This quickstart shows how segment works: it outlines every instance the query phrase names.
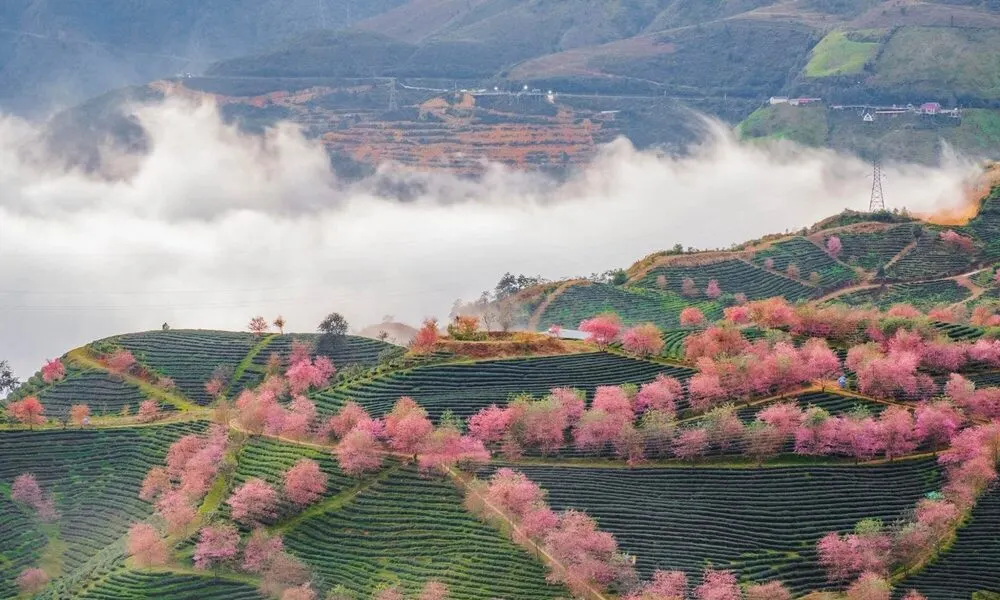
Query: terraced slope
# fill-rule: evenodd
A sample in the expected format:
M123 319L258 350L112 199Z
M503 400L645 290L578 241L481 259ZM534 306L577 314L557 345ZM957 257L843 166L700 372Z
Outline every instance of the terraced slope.
M24 569L35 565L47 541L46 536L39 530L37 520L8 498L7 492L3 490L0 494L0 564L0 597L9 598L18 595L15 580L18 574Z
M885 309L896 303L909 303L922 310L926 310L942 304L951 304L959 302L970 296L972 292L952 280L940 280L923 283L905 283L865 289L852 292L836 297L833 302L842 303L854 306L870 304L881 309Z
M874 415L879 415L886 408L885 404L837 394L832 392L820 392L803 393L794 398L795 402L804 409L810 406L816 406L824 409L834 416L847 413L858 407L863 407ZM764 404L757 404L749 407L745 406L737 409L737 414L746 422L752 421L757 412L778 400Z
M933 278L956 274L968 269L973 262L973 255L960 250L955 246L942 241L936 230L925 230L914 248L905 254L896 262L886 269L886 276L891 279L908 280Z
M981 337L985 333L984 329L975 326L941 322L933 322L932 324L935 328L944 333L954 340L975 340Z
M149 517L151 506L138 498L138 491L143 478L150 467L163 461L169 444L184 434L204 430L203 421L155 426L115 429L20 431L0 431L0 482L7 484L24 472L34 473L45 491L55 494L57 511L62 515L59 524L59 538L67 546L63 556L64 572L69 572L124 535L131 523Z
M932 600L966 600L976 591L984 590L1000 592L1000 537L997 533L1000 529L1000 491L994 490L981 498L973 512L971 521L959 531L957 539L949 551L921 572L905 580L901 585L901 589L916 588Z
M317 334L286 334L268 336L256 347L249 363L230 388L231 394L235 394L245 388L255 386L261 382L265 376L267 363L273 354L278 354L285 362L290 353L293 340L300 339L315 345L316 350L314 356L320 354L328 356L339 370L350 365L359 365L367 368L378 363L380 354L389 349L400 348L392 344L369 338L357 336L345 336L328 341Z
M259 340L249 333L201 330L169 330L165 331L151 331L124 335L106 340L133 352L137 360L152 369L173 379L179 391L193 401L204 405L212 401L204 389L204 384L211 376L216 367L223 366L234 370Z
M816 561L814 543L829 530L848 531L861 518L878 517L889 523L914 505L921 496L937 487L940 477L933 458L875 466L813 466L754 469L667 468L623 469L559 467L520 465L519 469L549 492L549 502L555 509L579 508L597 518L602 529L614 533L622 548L636 556L638 570L646 577L655 569L682 569L695 579L706 564L737 570L743 580L766 580L778 577L797 593L824 587L826 578Z
M663 328L679 328L679 314L691 301L674 293L633 287L625 288L604 284L573 285L554 298L539 319L539 329L544 330L554 324L573 329L583 320L603 312L616 312L625 324L652 322ZM693 303L700 308L710 320L722 317L722 306L717 302L703 299Z
M684 380L691 376L693 370L623 357L606 353L597 352L572 355L434 365L396 372L370 380L329 389L314 396L319 409L329 412L352 398L374 414L384 414L402 396L411 396L426 409L435 420L447 409L464 418L493 403L504 404L512 394L527 393L544 396L551 388L565 386L579 388L591 393L597 386L648 382L661 372Z
M757 252L753 260L754 264L762 267L769 258L774 261L774 269L783 272L792 264L799 268L803 277L808 277L814 272L820 275L818 285L822 288L831 288L843 285L854 280L856 276L852 270L836 261L817 246L805 238L795 237L774 244L768 248Z
M701 295L711 279L717 280L723 292L732 294L743 293L750 299L759 299L777 296L782 296L792 302L816 295L817 290L791 279L767 271L740 260L724 260L712 264L693 266L663 266L652 269L636 283L637 286L653 289L657 287L656 280L661 274L667 278L667 289L680 294L684 279L692 278ZM803 272L803 276L808 276L808 272Z
M261 478L274 486L276 490L281 490L283 485L283 474L301 458L308 458L318 463L321 469L328 477L326 497L331 497L357 484L357 480L349 477L342 473L330 453L307 447L256 436L243 445L238 456L238 465L234 477L234 487L253 477ZM279 508L279 518L296 513L298 509L290 505L285 505Z
M265 600L256 588L246 583L222 579L208 575L181 574L157 572L140 572L128 570L119 570L78 596L82 600L157 600L161 599L182 600Z
M856 264L867 270L874 270L886 264L909 244L914 241L913 226L909 224L902 224L882 230L866 232L842 233L837 231L837 236L841 239L842 245L841 260L850 264Z
M73 404L86 404L90 407L92 415L100 416L119 413L126 405L133 414L147 397L137 386L123 381L104 371L76 368L71 365L67 370L65 378L52 384L45 384L39 376L33 377L8 399L18 399L30 395L36 395L45 407L46 417L58 419L65 416ZM172 406L161 403L161 410L173 410Z
M544 569L540 562L516 546L496 530L480 522L464 509L462 495L450 482L422 477L412 466L393 471L344 505L307 519L285 533L285 546L309 564L320 577L325 589L341 585L366 598L378 584L400 584L412 595L429 579L437 579L449 586L451 598L488 600L492 598L549 599L564 595L564 590L546 583Z

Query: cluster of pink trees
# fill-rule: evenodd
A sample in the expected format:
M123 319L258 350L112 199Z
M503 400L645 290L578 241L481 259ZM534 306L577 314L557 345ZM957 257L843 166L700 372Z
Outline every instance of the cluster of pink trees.
M617 543L610 533L600 531L595 521L583 513L571 509L556 515L544 501L544 491L522 474L507 468L501 468L493 475L487 484L477 482L469 487L467 501L469 508L487 520L512 523L514 540L530 549L541 548L549 557L550 581L565 584L576 595L583 595L593 588L601 588L615 582L634 580L634 571L629 561L619 552Z
M255 526L271 522L278 515L282 496L275 488L260 478L250 478L235 489L226 502L230 506L231 516L235 521L248 525ZM327 475L323 473L316 462L303 457L283 475L283 497L292 507L303 508L319 500L326 493Z
M118 349L105 358L104 363L111 372L121 375L129 374L136 364L136 360L134 356L130 351L123 349Z
M688 386L692 409L703 411L728 401L737 400L745 401L755 396L770 395L784 393L806 385L815 380L833 376L839 371L840 362L824 340L812 337L799 348L788 342L779 342L772 345L763 340L746 346L736 353L729 353L737 346L719 345L726 350L713 356L703 355L696 360L699 372L691 378Z
M165 522L168 533L172 535L185 531L196 518L196 505L206 494L221 465L228 438L226 429L214 424L205 435L188 434L174 442L168 450L165 467L153 467L147 474L142 484L139 495L141 499L155 503L157 512Z
M954 246L964 252L972 252L975 248L973 240L954 231L949 229L940 233L940 239L944 242Z
M42 521L54 521L58 519L58 514L55 509L54 498L50 495L44 493L34 474L24 473L15 478L11 487L11 499L16 502L22 503L32 508Z
M18 576L15 582L22 593L32 595L42 590L49 583L50 578L46 572L39 568L25 568Z
M921 500L917 505L910 519L890 532L883 529L878 521L866 520L859 523L854 532L844 535L835 532L827 534L816 544L819 558L831 581L848 581L857 578L848 590L848 597L865 598L869 596L852 596L852 590L882 590L884 578L896 566L912 568L926 561L949 539L963 516L970 511L978 499L997 478L996 465L1000 457L1000 423L993 423L974 426L953 433L950 446L938 459L945 469L945 484L942 495ZM915 591L906 598L922 598Z
M651 580L625 596L624 600L686 600L692 597L697 600L773 600L791 600L791 594L784 585L777 581L764 584L750 584L744 589L738 584L736 576L732 571L707 569L702 574L702 583L694 588L692 596L688 594L688 577L681 571L655 571Z
M481 441L471 436L463 435L453 423L443 421L436 429L424 409L411 398L401 397L384 419L374 419L358 404L349 401L327 424L329 435L338 441L334 451L342 471L354 477L376 471L381 467L384 455L392 454L406 458L415 458L423 472L430 472L455 465L473 465L487 463L490 456Z
M978 389L974 383L957 373L952 373L945 387L945 393L956 405L960 407L970 416L977 419L992 419L1000 417L1000 388L986 388Z
M128 530L127 551L138 566L143 567L161 566L166 564L169 552L167 542L159 531L149 523L136 523Z
M271 534L260 528L254 529L243 544L237 528L228 524L217 524L204 527L199 531L193 557L196 569L205 569L227 567L234 568L262 577L262 590L284 599L291 592L291 598L315 598L315 594L309 585L310 571L301 561L285 551L281 536Z
M37 397L33 396L29 396L20 400L9 403L6 408L8 414L20 423L28 425L30 430L36 425L43 425L46 421L44 414L44 407Z

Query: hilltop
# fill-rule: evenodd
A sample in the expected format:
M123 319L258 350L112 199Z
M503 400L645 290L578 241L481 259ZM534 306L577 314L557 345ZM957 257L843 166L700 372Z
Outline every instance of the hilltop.
M677 585L681 597L704 597L703 581L738 598L839 598L869 585L884 599L916 588L932 600L951 600L1000 590L1000 548L992 532L1000 523L996 489L996 387L1000 380L998 188L987 191L974 218L964 225L939 226L904 214L844 212L800 232L750 241L727 252L666 251L643 258L608 283L505 277L493 301L474 305L479 314L460 314L444 331L427 322L406 346L343 333L347 323L333 318L321 334L274 333L264 318L252 320L249 332L168 329L117 335L76 348L47 364L6 399L0 431L1 595L50 598L198 598L234 599L394 598L672 598L655 586ZM496 331L521 311L530 319L527 331ZM388 322L367 330L379 337L412 332ZM588 340L561 339L559 325L587 330Z

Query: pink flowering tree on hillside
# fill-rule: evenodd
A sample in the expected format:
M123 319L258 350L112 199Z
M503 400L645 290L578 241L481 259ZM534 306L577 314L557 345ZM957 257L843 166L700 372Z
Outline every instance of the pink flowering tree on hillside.
M230 525L206 526L200 530L193 557L196 569L206 569L227 563L234 559L237 554L240 537L236 528Z
M680 313L679 318L680 325L683 327L695 327L704 324L706 319L702 311L696 307L689 307L684 308Z
M828 254L835 259L840 255L843 250L841 239L836 236L832 236L827 238L825 246Z
M433 425L428 418L426 410L409 397L404 396L399 399L385 418L386 433L389 439L389 445L394 451L405 454L417 455L422 443L433 430Z
M355 477L378 471L381 467L385 450L382 444L371 431L361 428L355 428L342 438L335 448L334 453L340 467L345 474Z
M128 374L137 362L130 351L123 349L119 349L112 353L105 361L109 369L114 373L121 375Z
M231 508L231 515L234 520L246 524L258 524L273 519L276 515L276 509L278 501L278 494L269 484L258 478L251 478L236 489L226 502Z
M65 377L66 370L61 360L59 358L47 361L41 370L43 381L48 384L61 380Z
M583 321L579 324L579 329L588 334L588 340L593 342L601 347L605 347L614 341L618 336L621 330L622 326L620 319L615 313L605 313Z
M711 299L717 299L722 295L722 291L717 280L713 279L708 282L704 292L707 297Z
M127 551L138 566L144 567L162 566L167 562L168 549L165 541L158 531L148 523L136 523L128 531Z
M29 396L21 400L12 402L7 405L7 412L16 420L21 423L29 426L30 430L36 425L44 425L46 420L44 414L44 407L37 397L33 396Z
M702 584L694 589L695 597L699 600L741 600L742 594L735 574L731 571L718 571L710 569L706 569L703 575Z
M269 534L265 529L258 528L253 531L247 541L243 553L243 558L241 566L242 570L251 573L262 573L268 570L271 565L284 548L282 536Z
M294 504L301 507L314 503L321 498L326 491L328 478L326 474L321 471L318 463L310 459L302 458L284 474L284 488L285 496Z
M49 583L50 579L49 575L43 570L39 568L27 568L20 572L16 579L16 583L21 592L26 594L33 595L42 590Z
M652 355L658 355L663 351L664 343L660 329L655 325L651 323L645 323L629 329L623 334L622 341L623 349L628 352L637 356L644 357Z

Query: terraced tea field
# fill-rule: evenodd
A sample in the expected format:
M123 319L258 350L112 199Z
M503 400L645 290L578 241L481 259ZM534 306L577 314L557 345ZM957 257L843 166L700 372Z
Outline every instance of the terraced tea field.
M740 260L724 260L719 262L696 266L663 266L652 269L635 284L652 290L657 288L656 280L661 274L667 278L667 289L679 294L682 290L683 280L687 278L693 279L701 297L709 281L713 279L717 280L723 292L732 294L743 293L749 299L761 299L776 296L782 296L792 302L814 296L817 292L816 288L807 286L795 280L762 269ZM809 273L804 271L802 277L807 277Z
M161 599L180 600L264 600L265 598L251 584L223 579L207 575L143 572L127 570L119 570L85 591L79 596L80 600L157 600Z
M649 382L661 373L681 379L688 379L694 371L681 367L675 367L599 352L570 355L432 365L387 374L370 380L329 389L314 395L318 407L329 413L348 400L355 400L374 414L385 414L401 396L412 396L435 420L448 408L458 416L466 418L491 403L504 404L512 394L528 393L538 396L546 394L552 387L571 387L583 389L590 395L597 386Z
M940 478L934 459L918 459L877 466L816 466L730 469L718 468L651 468L625 469L518 465L519 469L549 492L549 503L555 508L578 508L597 518L602 529L614 533L622 548L636 556L638 570L647 577L655 569L681 569L696 579L706 564L737 570L742 580L780 579L797 593L826 586L825 576L816 561L814 543L828 531L849 531L860 518L878 517L888 524L912 507L926 493L937 488Z
M115 429L24 431L0 431L0 480L6 484L24 472L34 473L45 491L55 493L56 509L60 514L59 537L67 547L62 557L65 572L72 570L124 535L131 523L149 517L151 506L138 498L138 490L145 475L151 466L162 462L169 444L184 434L204 430L203 421L177 424Z
M67 414L73 404L86 404L90 407L92 416L101 416L119 413L124 407L128 407L130 413L134 413L147 397L136 385L124 381L104 371L69 368L64 379L50 385L43 383L40 377L33 378L10 398L17 399L33 394L37 396L44 406L46 417L59 419ZM172 410L173 406L161 403L161 410Z
M853 306L860 306L869 304L881 309L885 309L896 303L909 303L921 310L927 310L936 306L960 302L971 295L969 290L953 281L945 279L937 281L921 283L903 283L855 291L836 297L832 302L847 304Z
M343 336L330 342L322 341L319 334L286 334L269 336L255 349L252 358L244 371L230 387L230 394L235 395L244 388L256 386L264 379L266 372L266 365L272 354L276 353L285 360L291 352L292 342L298 338L316 346L316 353L328 356L339 370L350 365L369 367L377 364L381 353L389 349L400 347L377 340L358 336Z
M237 469L234 478L234 486L241 484L251 477L258 477L268 482L278 490L283 488L283 474L301 458L308 458L318 463L321 469L328 477L326 498L331 497L357 484L357 480L349 477L342 473L329 452L261 437L255 437L246 442L240 450ZM284 506L279 509L279 517L288 516L296 512L292 506Z
M853 397L841 395L831 392L818 391L798 395L794 399L797 404L804 409L813 406L823 408L832 415L839 415L848 413L858 407L862 407L869 411L873 416L877 416L886 408L885 404ZM744 422L752 421L757 412L778 401L774 401L763 404L756 404L752 406L745 406L738 408L736 412Z
M981 337L985 332L982 328L969 325L940 322L935 322L931 322L935 328L941 331L953 340L962 340L973 341Z
M1000 591L1000 535L1000 491L994 490L983 497L973 511L971 521L959 531L957 539L951 549L921 572L904 580L899 589L916 588L932 600L966 600L976 591Z
M616 312L625 324L652 322L663 328L679 328L679 314L691 301L671 292L631 287L625 288L604 284L572 285L553 299L540 317L539 327L542 331L554 324L573 329L583 320L603 312ZM717 319L723 315L720 303L703 299L695 303L709 319Z
M924 279L959 273L970 268L973 261L973 256L941 240L936 231L928 230L920 238L915 248L904 255L896 262L886 269L886 276L891 279L909 280L916 279Z
M196 403L207 404L212 400L204 390L204 385L218 366L228 367L234 370L259 340L249 333L199 330L167 330L123 335L107 340L133 352L137 360L156 371L173 379L179 391Z
M0 492L0 563L0 597L9 598L16 596L17 592L15 580L21 570L34 565L47 542L46 536L38 529L36 520L23 509L10 500L5 493Z
M464 509L462 495L451 482L423 477L412 467L393 470L347 503L302 521L286 533L286 547L308 563L322 579L325 588L342 585L366 598L378 584L400 584L412 595L429 579L438 579L449 587L451 599L515 598L520 599L551 599L566 593L561 588L547 584L543 567L536 559L517 547L500 533L479 521Z
M849 264L855 264L871 272L886 264L909 244L914 241L913 226L909 224L901 224L882 231L851 233L836 233L842 244L842 251L840 260Z
M803 277L809 277L812 272L820 274L819 287L826 289L834 288L847 284L855 279L855 273L848 267L837 262L815 244L802 237L794 237L787 240L775 243L768 248L757 252L753 261L757 266L762 267L767 259L772 259L774 263L774 269L781 272L785 271L789 264L795 264L800 270Z

